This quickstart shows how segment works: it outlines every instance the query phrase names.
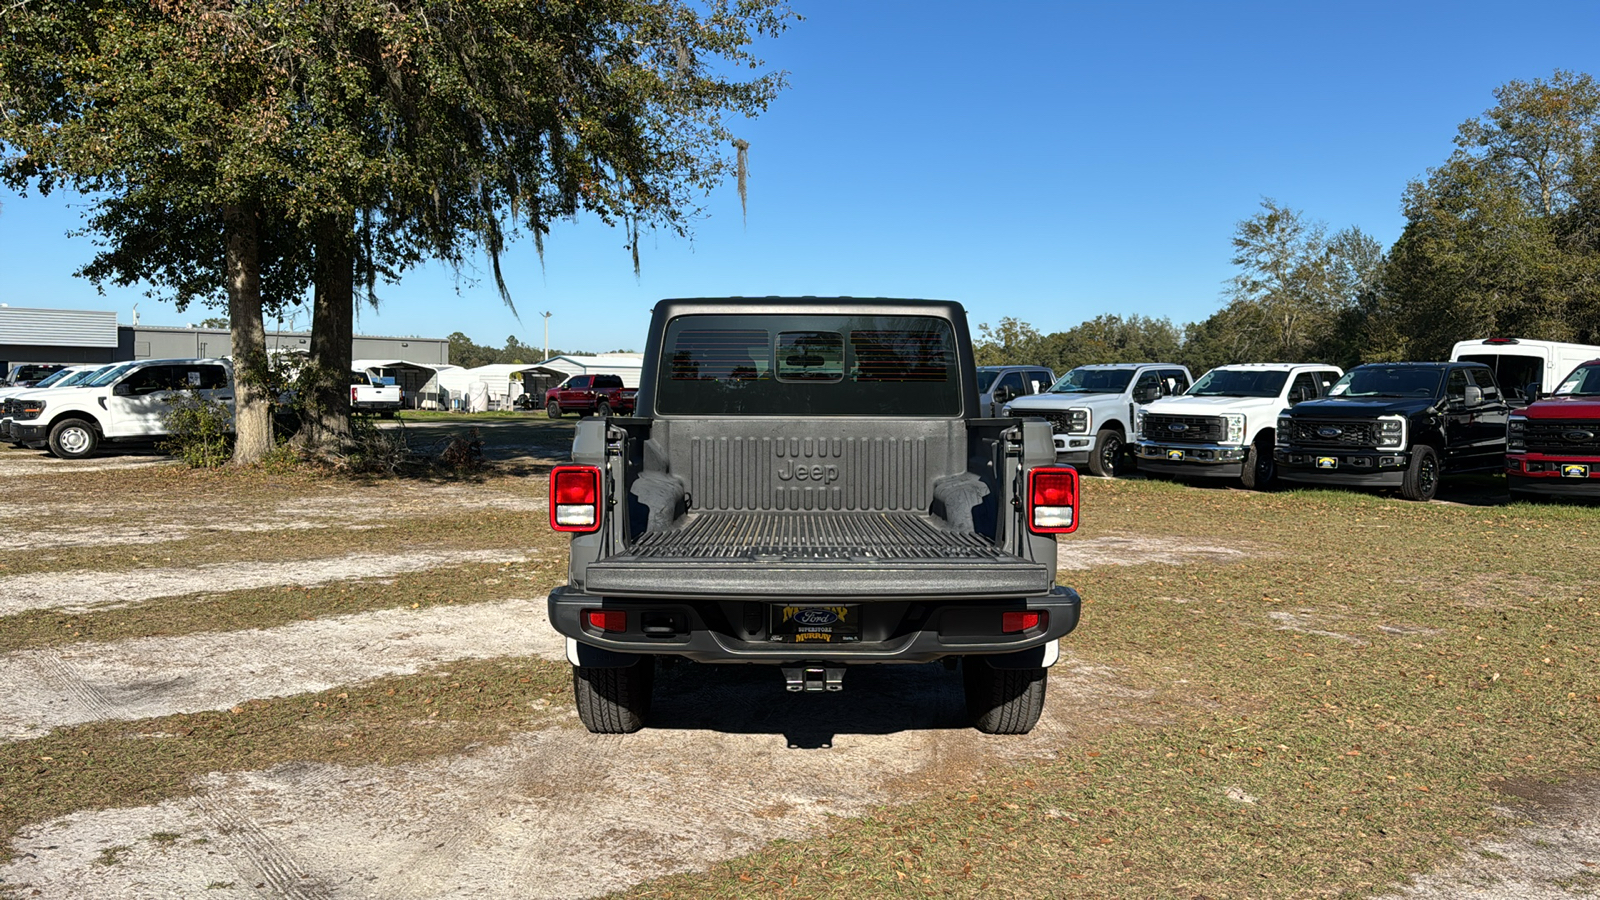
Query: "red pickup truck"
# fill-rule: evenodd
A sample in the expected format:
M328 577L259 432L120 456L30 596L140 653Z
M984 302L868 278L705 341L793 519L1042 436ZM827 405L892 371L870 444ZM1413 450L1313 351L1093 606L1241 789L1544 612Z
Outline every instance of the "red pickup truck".
M1577 366L1551 394L1513 412L1508 424L1508 444L1506 462L1507 481L1513 498L1542 495L1600 498L1600 358Z
M625 388L619 375L573 375L562 383L546 391L544 405L549 418L558 418L569 412L582 416L592 414L600 416L619 415L631 415L634 411L637 388Z

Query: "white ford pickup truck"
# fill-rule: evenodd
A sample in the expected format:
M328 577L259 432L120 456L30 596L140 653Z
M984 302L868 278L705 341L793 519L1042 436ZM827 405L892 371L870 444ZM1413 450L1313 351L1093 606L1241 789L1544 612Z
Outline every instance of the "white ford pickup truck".
M1238 478L1246 488L1266 490L1276 478L1274 455L1275 426L1280 412L1304 400L1321 398L1343 374L1340 368L1323 364L1264 363L1229 365L1210 370L1183 395L1159 400L1144 407L1138 422L1138 465L1142 472L1176 476Z
M1059 461L1086 466L1091 473L1103 477L1115 477L1129 446L1137 415L1143 406L1161 397L1186 391L1193 379L1187 367L1159 362L1078 366L1070 371L1043 393L1017 398L1006 406L1001 415L1026 418L1039 417L1049 421Z
M378 413L385 418L391 418L402 408L403 396L401 386L375 381L365 372L356 370L351 372L351 407L353 411Z
M167 359L134 361L105 372L86 385L28 392L5 400L10 430L7 439L38 449L46 448L60 458L75 459L91 456L102 443L129 440L146 440L167 436L165 421L175 395L182 391L193 391L203 398L233 405L234 395L231 368L222 359Z

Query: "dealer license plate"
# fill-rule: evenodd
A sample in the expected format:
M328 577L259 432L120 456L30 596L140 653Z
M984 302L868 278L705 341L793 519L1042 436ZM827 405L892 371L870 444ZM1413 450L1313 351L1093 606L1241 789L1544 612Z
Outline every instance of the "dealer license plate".
M1182 461L1185 457L1185 451L1178 449L1170 449L1166 451L1168 461Z
M822 605L803 605L771 604L770 611L769 641L789 643L832 643L857 642L860 638L860 604Z
M1324 457L1316 457L1316 467L1320 469L1334 469L1338 467L1338 457Z
M1561 473L1563 477L1576 478L1588 478L1590 474L1590 466L1577 464L1563 464L1561 468Z

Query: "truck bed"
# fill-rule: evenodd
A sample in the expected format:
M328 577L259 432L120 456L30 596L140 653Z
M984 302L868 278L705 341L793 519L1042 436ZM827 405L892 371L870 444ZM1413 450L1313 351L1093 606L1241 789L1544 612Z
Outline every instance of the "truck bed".
M956 596L979 597L1024 596L1048 592L1054 574L1048 567L1010 554L979 534L949 530L933 515L911 512L846 512L694 511L673 528L642 534L632 547L589 565L586 590L610 596L710 596L730 593L778 598L827 592L839 596Z

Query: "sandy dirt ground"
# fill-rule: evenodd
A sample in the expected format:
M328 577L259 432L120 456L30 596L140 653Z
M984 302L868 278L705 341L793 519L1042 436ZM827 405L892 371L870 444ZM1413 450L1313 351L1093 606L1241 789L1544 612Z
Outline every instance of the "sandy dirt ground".
M785 692L776 673L759 667L668 666L660 672L651 727L633 736L594 736L584 731L570 707L557 707L553 725L459 755L400 766L295 764L259 771L213 773L196 781L194 795L151 806L75 813L27 827L13 843L14 860L0 869L0 898L292 898L296 900L593 896L673 872L704 868L777 839L814 837L836 819L959 789L993 766L1070 752L1103 725L1160 726L1143 694L1120 683L1117 671L1075 661L1069 640L1051 678L1046 715L1031 735L1005 738L982 736L964 725L959 676L938 665L852 669L842 694L798 695ZM319 691L460 659L511 656L562 659L564 643L547 624L542 598L421 609L384 610L254 630L62 646L0 655L0 740L12 741L76 723L226 708L246 700ZM1600 788L1508 799L1510 839L1463 849L1461 860L1417 879L1394 897L1499 900L1572 896L1593 886L1600 852ZM0 615L33 609L81 610L209 591L378 577L513 557L492 550L486 554L367 554L269 564L245 563L0 578ZM309 497L252 509L152 509L148 522L182 521L180 532L362 527L384 514L423 514L439 506L534 511L543 500L494 488L446 485ZM1240 561L1262 551L1251 546L1114 535L1063 541L1062 567ZM33 548L142 540L153 526L135 521L124 532L100 533L72 517L99 513L65 490L47 517L34 504L0 503L0 519ZM1262 624L1345 640L1338 621L1287 609ZM0 462L0 477L62 471L56 460L7 454ZM163 464L148 455L91 461L110 468ZM551 450L497 449L501 455Z
M548 625L543 598L415 610L395 609L301 622L279 628L131 640L106 644L80 644L0 655L0 685L5 685L7 701L0 709L0 741L35 738L57 727L107 719L126 720L229 708L248 700L322 691L335 686L397 674L408 674L457 659L526 656L564 659L565 641Z
M42 897L261 897L326 898L587 897L668 873L705 867L778 838L801 838L827 827L829 819L956 788L996 763L1056 754L1076 741L1073 722L1104 720L1131 694L1100 671L1065 662L1054 671L1047 717L1026 737L994 739L964 726L958 676L936 665L852 671L853 688L837 695L787 695L772 672L741 667L677 666L663 671L651 728L631 736L590 736L575 723L517 736L511 743L421 765L356 767L300 764L206 777L196 797L143 808L78 813L28 829L15 845L19 858L0 877ZM116 865L104 865L107 848L124 848Z
M527 555L499 550L465 550L446 553L360 554L332 558L273 562L245 562L201 565L189 568L157 568L102 572L80 572L0 577L0 616L38 609L58 609L69 613L129 605L154 598L213 591L242 590L285 585L308 586L350 579L383 577L469 563L522 561Z

